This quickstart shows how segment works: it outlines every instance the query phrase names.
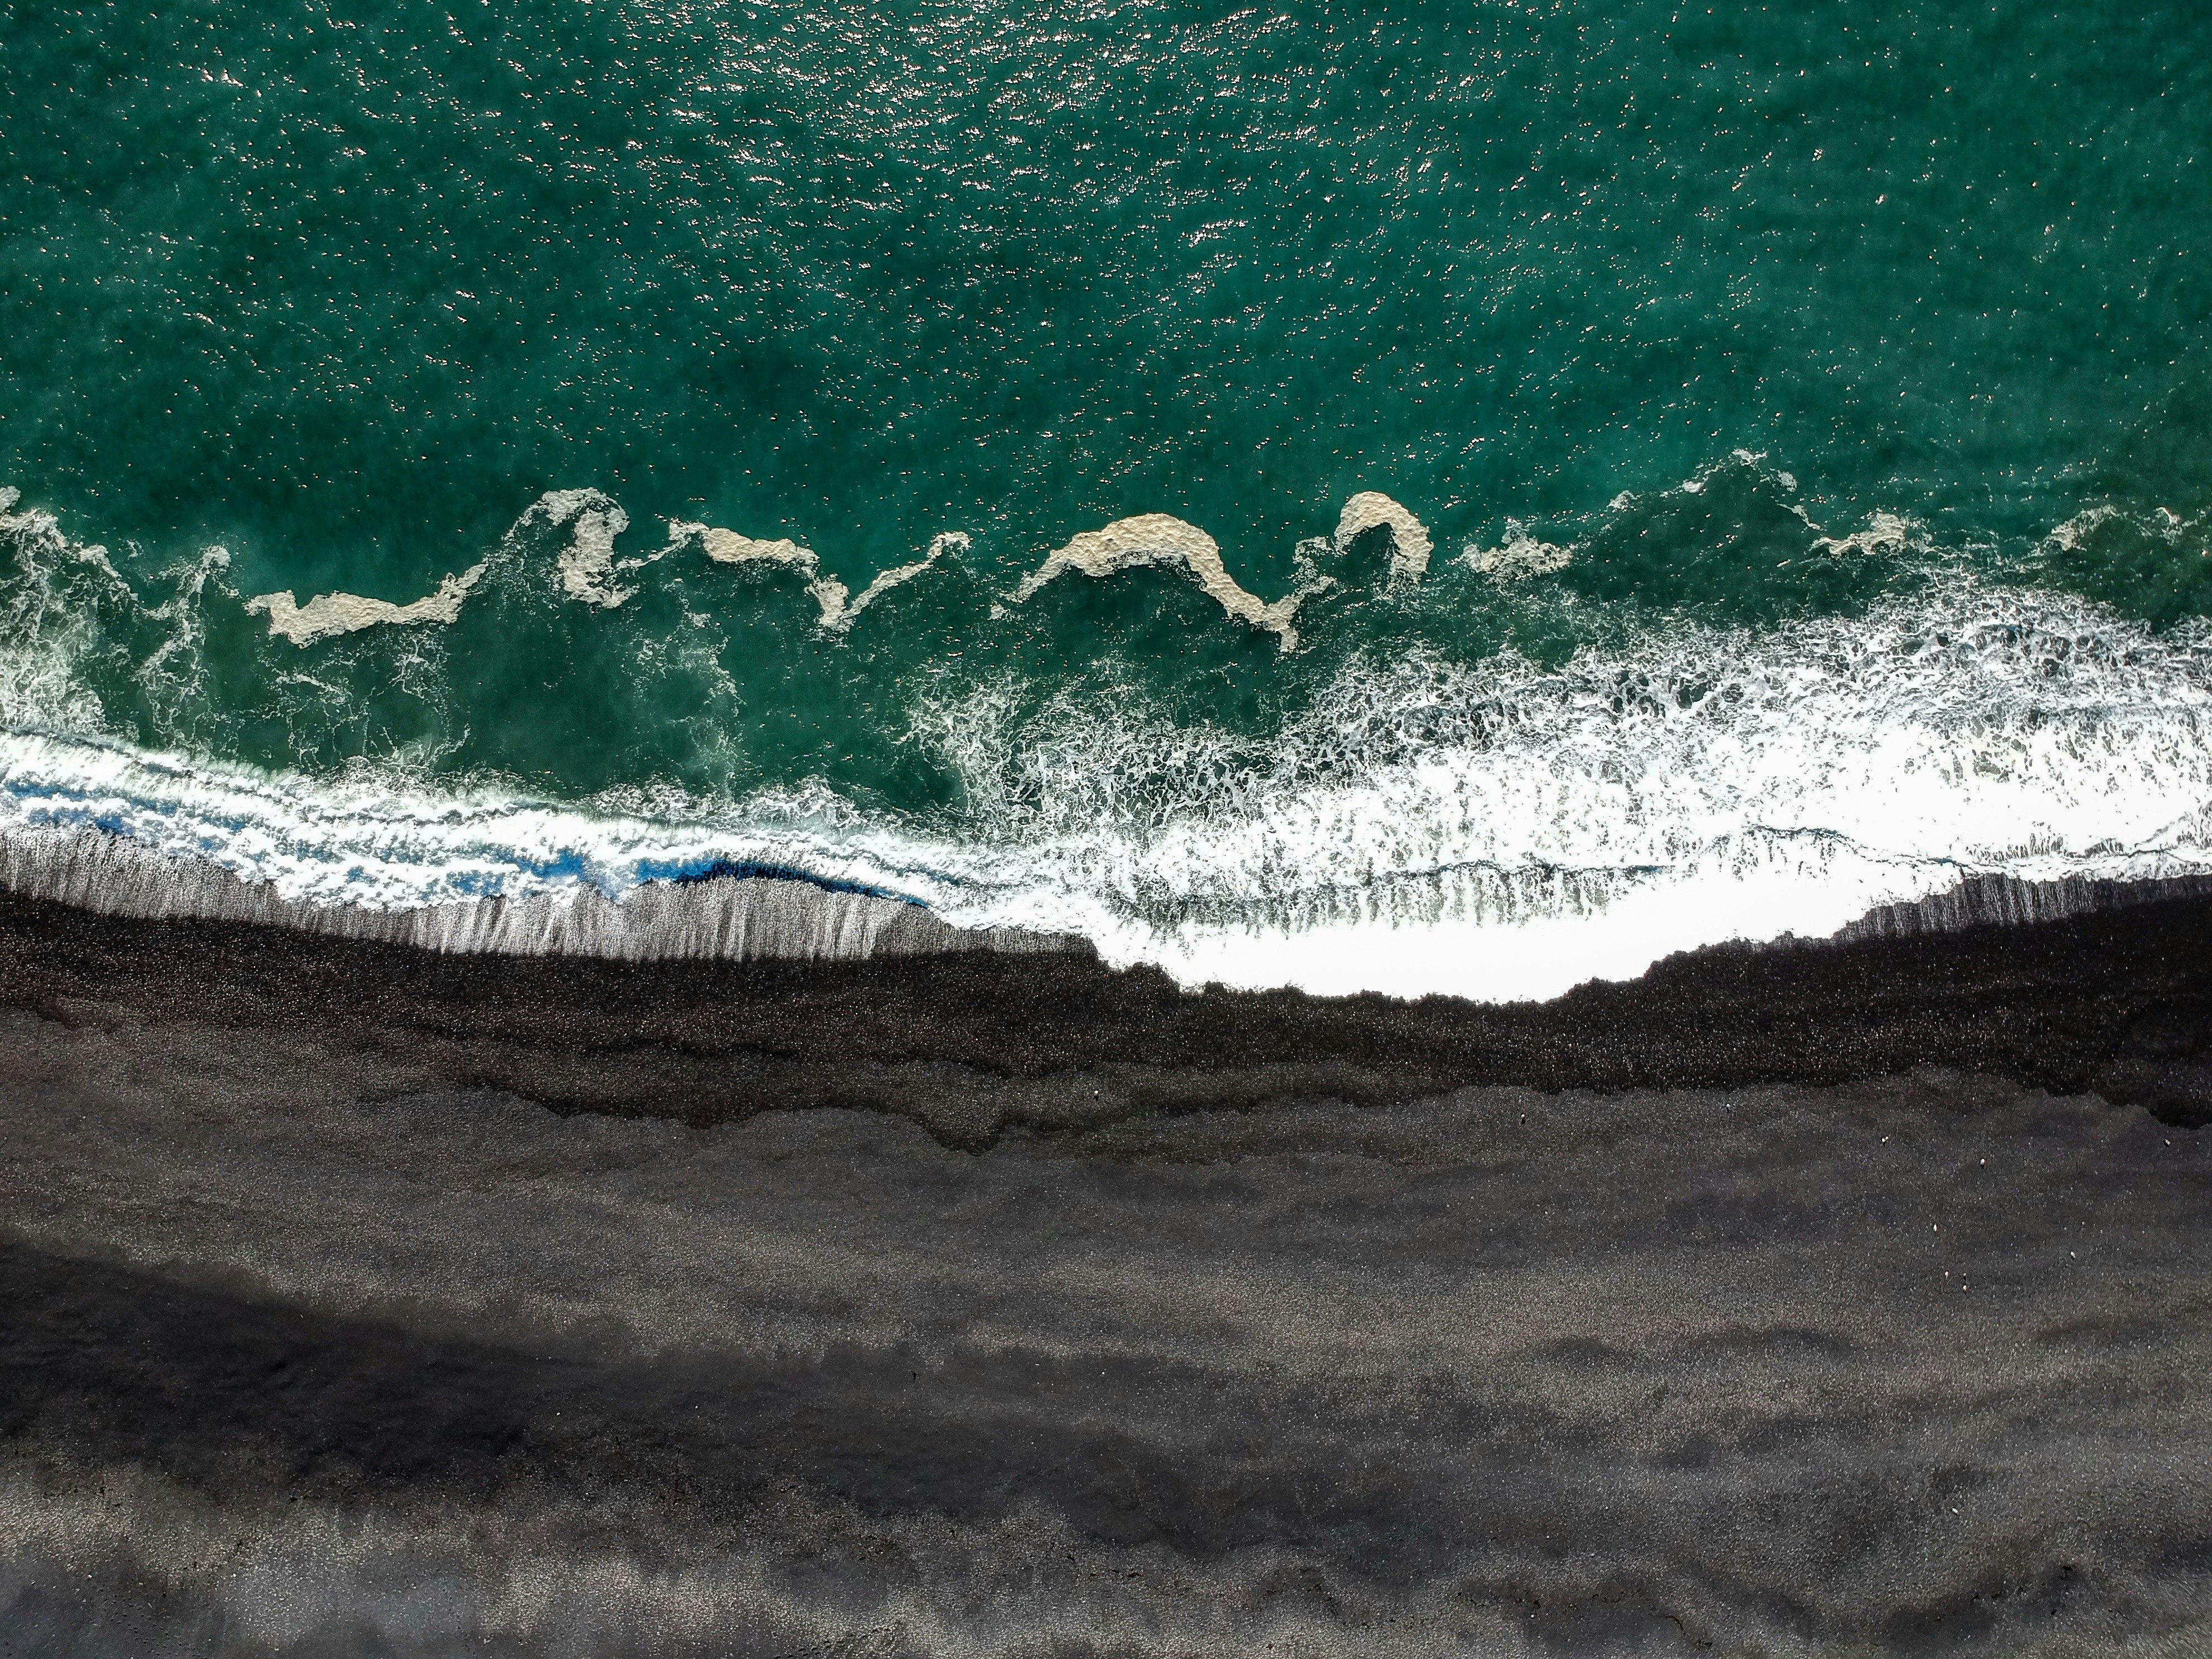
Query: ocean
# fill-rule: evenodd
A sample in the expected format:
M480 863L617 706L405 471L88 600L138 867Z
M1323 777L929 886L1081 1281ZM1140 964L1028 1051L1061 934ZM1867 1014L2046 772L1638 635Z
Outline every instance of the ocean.
M620 902L643 885L736 872L908 902L953 926L1073 937L1192 984L1539 997L1717 939L1814 934L1975 878L2161 879L2212 868L2212 63L2201 9L2149 5L2098 21L2044 5L1307 7L963 4L16 9L0 79L0 828L33 851L88 829L220 867L289 902L392 912L504 899Z
M0 3L0 1659L2184 1659L2212 1642L2212 8L1982 0L1217 6L1174 0Z

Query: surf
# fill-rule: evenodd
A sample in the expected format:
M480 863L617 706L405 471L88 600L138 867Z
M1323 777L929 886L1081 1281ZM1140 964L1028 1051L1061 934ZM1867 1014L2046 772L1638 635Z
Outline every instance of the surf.
M1638 974L1668 953L1728 940L1830 936L1886 908L1920 906L1992 881L2088 891L2084 884L2187 882L2212 870L2212 629L2154 630L2075 595L1997 586L1962 574L1849 617L1749 629L1674 623L1549 665L1509 649L1468 664L1422 644L1356 651L1278 724L1257 732L1174 711L1098 664L1054 687L1002 678L923 690L903 711L904 740L955 781L945 805L907 810L842 792L821 778L720 798L635 787L568 799L391 763L325 775L242 765L93 732L16 729L0 735L0 828L10 887L155 914L240 915L450 949L620 955L856 954L979 939L1083 941L1112 964L1153 963L1183 983L1516 1000ZM814 920L753 925L704 872L778 884L777 905Z

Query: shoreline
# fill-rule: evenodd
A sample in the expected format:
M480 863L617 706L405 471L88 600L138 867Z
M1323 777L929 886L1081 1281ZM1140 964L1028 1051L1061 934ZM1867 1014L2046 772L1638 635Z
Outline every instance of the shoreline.
M1001 1134L1294 1095L1376 1103L1477 1085L1589 1090L1837 1084L1940 1066L2067 1094L2094 1090L2180 1125L2212 1121L2212 898L2197 893L2071 894L2104 908L2018 922L1913 931L1891 916L1832 940L1713 946L1667 958L1632 981L1592 981L1548 1002L1513 1004L1180 988L1158 969L1110 969L1086 952L927 951L858 960L614 960L592 956L470 954L301 931L251 921L134 918L0 892L0 1001L74 1021L281 1030L399 1057L459 1086L497 1088L558 1109L729 1122L781 1105L839 1105L912 1117L952 1146L986 1146Z
M288 900L266 884L247 880L208 859L171 857L98 829L0 835L0 890L118 917L250 924L334 938L412 946L446 954L579 957L632 961L870 958L983 950L1019 954L1082 948L1071 940L1009 928L968 929L951 926L915 902L797 876L730 875L649 882L617 903L592 889L392 910Z
M1012 927L970 928L945 921L922 902L793 871L724 870L646 881L616 901L587 886L512 899L501 896L392 910L290 899L209 859L167 855L105 829L0 831L0 892L118 918L253 925L337 939L416 947L444 955L587 958L638 963L868 960L974 952L1097 957L1090 939ZM1704 948L1775 948L1954 933L1990 925L2019 926L2125 910L2170 900L2212 898L2212 872L2138 879L2070 876L2045 881L1975 872L1924 898L1878 904L1827 936L1787 933Z

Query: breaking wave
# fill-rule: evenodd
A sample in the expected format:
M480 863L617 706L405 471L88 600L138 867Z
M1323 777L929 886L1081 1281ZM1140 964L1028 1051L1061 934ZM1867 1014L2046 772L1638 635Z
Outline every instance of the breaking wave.
M234 915L244 900L203 898L210 869L305 926L299 907L354 918L340 928L460 949L586 950L614 955L850 955L949 945L939 927L1018 945L1045 937L1087 939L1111 963L1155 963L1184 982L1507 999L1550 996L1589 977L1630 977L1668 952L1727 939L1831 935L1871 913L1988 883L2173 882L2212 872L2212 631L2153 632L2083 599L1994 587L1962 576L1847 617L1757 629L1674 625L1549 666L1508 649L1468 665L1420 646L1353 654L1297 709L1262 736L1182 714L1093 669L1052 689L1006 677L922 693L904 711L907 740L957 781L953 804L921 811L867 805L820 782L717 799L633 789L565 802L385 765L329 777L236 765L51 727L0 734L0 829L9 884L27 891L140 892L125 908ZM809 921L733 922L728 889L748 883L808 897ZM129 884L76 875L110 857L94 836L128 848ZM174 904L142 896L162 880L149 858L178 860Z
M1553 669L1508 652L1468 667L1424 653L1349 663L1305 714L1262 744L1137 712L1132 697L1061 696L1025 722L1009 720L1017 700L985 693L933 711L930 739L962 775L981 838L1016 856L1052 907L1036 923L1093 938L1110 958L1155 960L1184 980L1504 997L1550 995L1586 978L1631 976L1667 952L1728 939L1830 935L1877 907L1917 902L1981 876L2038 882L2166 879L2212 869L2212 643L2202 629L2160 636L2076 598L1994 589L1962 578L1868 614L1753 631L1676 626L1615 653L1586 649Z

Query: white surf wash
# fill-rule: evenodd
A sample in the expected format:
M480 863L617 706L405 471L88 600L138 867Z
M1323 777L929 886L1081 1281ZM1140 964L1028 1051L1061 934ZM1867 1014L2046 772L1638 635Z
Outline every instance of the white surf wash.
M1632 977L1662 954L1727 939L1829 935L1875 906L1927 898L1978 873L2029 880L2164 878L2212 870L2212 635L2202 629L2161 637L2071 597L1986 590L1962 579L1858 619L1805 623L1767 632L1686 629L1616 653L1586 651L1555 671L1510 656L1458 668L1429 657L1349 665L1305 717L1262 744L1132 713L1128 698L1069 694L1018 723L1009 696L980 696L932 711L923 734L964 777L984 837L1025 867L1040 905L1030 925L1086 933L1112 961L1154 960L1185 981L1506 998L1552 995L1589 977Z
M120 891L81 839L88 830L122 835L136 850L216 866L326 919L294 923L467 949L564 949L617 955L832 953L880 949L866 921L821 914L790 927L678 914L728 884L654 887L656 877L731 864L804 872L821 885L918 902L952 927L1089 936L1113 962L1154 961L1186 981L1513 998L1548 996L1591 976L1630 977L1666 952L1726 939L1832 933L1872 908L1944 892L1969 874L2152 880L2212 869L2212 641L2201 633L2156 637L2081 600L1980 590L1965 583L1852 620L1806 623L1766 634L1693 629L1549 670L1512 657L1461 668L1425 657L1347 665L1306 716L1263 742L1167 720L1073 687L1021 721L1006 696L980 695L925 712L919 732L966 780L971 816L937 834L853 809L823 789L719 806L608 800L581 807L423 787L368 771L334 782L230 768L55 733L0 737L0 828L18 889ZM177 882L179 913L238 915L241 899L194 896ZM646 887L657 922L623 915Z
M18 511L19 489L0 487L0 530L16 568L16 580L0 586L0 725L52 724L71 729L96 730L103 714L99 697L83 683L80 665L102 653L102 608L136 610L138 598L112 566L105 547L70 541L52 514L32 507Z

